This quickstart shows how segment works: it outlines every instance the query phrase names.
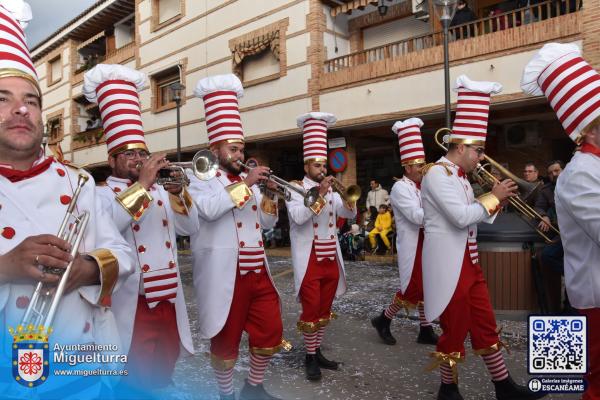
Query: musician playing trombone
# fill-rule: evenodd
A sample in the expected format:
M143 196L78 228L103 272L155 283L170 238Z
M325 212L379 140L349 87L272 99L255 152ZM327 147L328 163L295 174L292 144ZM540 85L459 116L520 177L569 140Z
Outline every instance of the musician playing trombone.
M89 101L99 105L108 151L108 163L112 171L104 186L98 189L103 208L107 211L135 253L135 271L115 294L113 302L116 306L115 313L125 349L129 354L129 374L126 380L129 384L147 389L164 387L171 383L171 377L182 346L188 356L194 352L179 268L178 269L176 235L190 235L198 230L197 211L183 184L156 185L157 172L168 165L163 153L149 155L140 116L138 92L146 82L145 74L121 65L100 64L85 73L83 91Z
M462 399L457 384L457 363L464 361L465 354L464 341L469 333L474 352L482 356L495 387L498 400L539 398L540 394L533 394L525 387L516 384L510 376L501 353L502 343L499 338L494 312L490 303L488 290L479 261L477 246L477 224L482 222L493 223L502 202L515 194L517 187L515 183L508 179L496 184L491 191L475 198L466 174L472 172L483 158L484 154L491 94L501 91L500 83L473 81L461 74L457 80L458 100L453 130L448 139L448 153L426 171L422 181L422 192L425 233L422 258L425 316L430 322L439 317L442 333L438 341L432 369L439 365L442 383L438 393L438 400Z
M338 193L332 191L333 177L327 175L327 128L335 123L336 119L331 113L311 112L300 116L297 120L298 127L303 130L304 180L294 183L305 190L318 187L319 199L308 208L301 197L295 192L286 204L290 223L290 236L294 273L295 293L302 306L302 312L297 323L298 330L303 333L306 353L305 360L306 377L310 380L321 380L321 368L336 370L339 363L328 359L321 353L321 344L326 328L333 316L331 309L334 297L343 295L346 291L344 264L337 237L336 217L353 218L356 214L356 198L345 202Z
M80 376L72 378L43 375L41 366L55 364L53 368L62 368L53 357L55 345L79 345L92 343L120 347L120 342L110 306L113 289L132 272L130 248L119 234L115 226L98 205L93 179L85 171L45 155L42 146L43 130L40 86L21 30L31 17L29 6L25 3L4 1L0 7L0 29L4 32L6 52L0 58L0 321L4 321L0 333L0 397L23 398L43 397L69 386L68 394L80 398L98 398L103 385L99 376L91 376L82 383ZM31 337L48 345L49 354L35 353L40 366L38 370L22 367L22 357L13 358L13 346ZM79 231L72 242L57 237L61 231ZM70 263L69 271L64 292L57 285ZM37 297L41 302L35 301L34 290L39 281L45 283ZM87 230L76 220L87 212ZM15 377L10 373L14 361L17 367ZM56 300L56 308L43 308ZM14 339L9 334L9 327L13 327ZM79 242L78 252L70 251ZM72 205L74 209L72 214L66 212ZM68 225L61 223L68 216Z
M211 362L222 399L234 399L233 374L243 330L247 332L250 351L250 370L239 399L272 398L263 387L264 375L272 356L284 346L279 296L272 280L264 250L261 228L271 229L278 219L277 195L261 194L258 183L267 181L270 170L264 166L256 166L246 173L242 164L244 160L244 137L237 100L243 93L242 83L234 74L226 74L201 79L196 86L195 95L204 101L208 139L214 160L210 160L212 174L190 176L190 193L198 208L201 230L191 238L194 269L194 282L199 312L199 332L201 337L211 339Z

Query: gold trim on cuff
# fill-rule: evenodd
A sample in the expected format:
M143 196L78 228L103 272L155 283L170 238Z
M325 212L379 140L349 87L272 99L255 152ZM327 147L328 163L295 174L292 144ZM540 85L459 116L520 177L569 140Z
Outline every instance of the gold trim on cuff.
M498 342L486 348L480 349L476 349L478 350L473 349L473 352L477 355L481 356L488 355L495 353L499 351L503 348L505 348L508 354L510 354L510 350L508 345L502 341L500 339Z
M308 322L299 320L297 323L297 329L299 332L306 333L315 333L319 328L319 322Z
M227 186L225 188L229 195L236 208L242 209L246 203L252 198L253 194L250 188L243 182L237 182Z
M319 215L325 206L326 205L326 201L322 196L318 196L320 197L309 207L312 212L316 215Z
M415 309L419 303L415 304L410 302L406 300L404 300L400 298L396 295L394 295L393 303L401 307L405 310L406 316L407 318L410 314L410 311Z
M262 198L260 207L263 212L269 215L278 215L278 211L277 202L269 198L265 195Z
M149 206L153 199L149 192L138 182L136 182L127 189L116 196L116 199L132 217L136 222L140 219L145 211Z
M182 191L179 195L175 195L169 192L169 198L171 207L175 213L182 215L189 215L189 210L192 205L192 199L189 193L185 187L183 187Z
M489 192L478 196L477 201L483 205L486 211L490 216L494 214L499 210L500 201L493 193Z
M291 343L283 338L282 338L280 343L276 346L268 348L252 347L249 348L249 351L254 354L259 355L267 356L271 356L283 350L287 352L291 351L293 347Z
M101 287L100 292L100 296L98 301L98 305L109 307L111 306L111 296L118 279L119 271L119 267L118 260L110 250L101 248L87 254L94 259L99 267L100 277L100 283Z
M223 371L234 368L237 359L230 359L226 360L219 357L212 353L210 355L211 361L211 365L214 369L219 371Z
M452 371L454 383L458 383L458 377L457 364L464 362L464 357L462 357L460 352L443 353L435 351L430 354L433 359L432 363L425 369L428 371L432 371L435 369L439 368L442 364L447 363L450 367Z

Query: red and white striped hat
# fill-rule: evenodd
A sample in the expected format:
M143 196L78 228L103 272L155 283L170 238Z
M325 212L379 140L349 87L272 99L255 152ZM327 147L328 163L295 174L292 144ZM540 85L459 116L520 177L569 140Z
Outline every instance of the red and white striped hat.
M420 164L425 162L425 155L420 128L423 126L422 120L418 118L410 118L404 121L398 121L393 125L392 130L398 137L401 162L402 166Z
M98 103L99 107L109 155L132 149L141 149L148 150L145 142L138 91L142 89L146 81L146 74L118 64L99 64L84 74L84 83L82 91L88 100L93 103Z
M297 126L303 130L303 154L305 163L312 160L319 161L323 161L327 160L327 128L334 125L337 120L333 114L320 112L310 112L297 117Z
M209 145L212 146L221 141L234 142L244 142L244 135L239 110L238 99L243 96L243 87L241 82L237 76L233 74L226 74L213 76L201 79L197 84L194 93L196 97L202 98L204 102L206 123Z
M482 146L486 143L487 132L490 101L491 94L498 94L502 89L501 83L481 81L472 81L465 75L461 75L457 78L455 90L458 94L456 112L453 127L449 139L449 143L456 143L471 144Z
M576 143L580 142L581 134L590 123L600 116L600 76L581 56L581 52L578 46L573 44L548 43L539 50L525 67L521 81L521 87L524 92L533 95L545 95L569 137Z
M21 77L30 81L41 95L36 71L31 58L24 33L24 29L32 18L31 8L28 3L21 0L0 0L0 78L5 77Z

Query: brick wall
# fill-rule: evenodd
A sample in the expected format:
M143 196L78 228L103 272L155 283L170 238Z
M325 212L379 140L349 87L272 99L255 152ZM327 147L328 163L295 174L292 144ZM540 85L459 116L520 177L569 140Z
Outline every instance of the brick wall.
M586 0L582 11L583 53L585 58L596 70L600 70L600 18L597 17L600 15L600 0Z

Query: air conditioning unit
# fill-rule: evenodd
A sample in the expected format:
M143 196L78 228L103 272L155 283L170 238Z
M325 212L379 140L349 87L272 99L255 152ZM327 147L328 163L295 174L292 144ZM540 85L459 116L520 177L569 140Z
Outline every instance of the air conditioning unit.
M429 18L429 11L428 0L411 0L412 2L412 12L416 19L427 21Z
M539 123L535 121L529 121L525 122L515 123L504 125L504 134L505 144L507 149L517 148L521 148L537 146L541 144L541 138L539 132Z

